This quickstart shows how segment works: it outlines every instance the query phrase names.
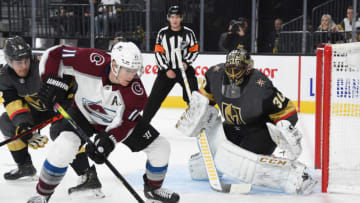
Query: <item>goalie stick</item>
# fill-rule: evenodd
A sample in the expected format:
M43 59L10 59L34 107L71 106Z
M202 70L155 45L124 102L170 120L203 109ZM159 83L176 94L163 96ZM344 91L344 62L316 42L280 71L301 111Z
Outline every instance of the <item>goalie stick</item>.
M201 129L200 135L197 139L197 142L200 148L201 155L202 155L206 170L209 181L210 187L214 190L220 192L227 193L244 194L248 194L251 190L252 184L226 184L221 182L218 175L208 142L207 136L204 129ZM182 61L181 53L181 49L178 48L174 50L178 61L182 76L184 82L187 95L190 101L191 91Z
M39 124L35 125L32 129L25 132L21 134L18 134L4 141L0 142L0 147L13 141L19 138L21 138L37 130L41 129L47 125L63 118L64 117L60 114L45 121Z
M57 111L69 122L81 139L87 142L87 144L94 145L94 144L91 140L85 133L78 125L62 107L57 102L54 106ZM105 163L106 165L120 181L133 196L139 203L145 203L144 201L131 186L126 180L111 163L108 159L105 159Z

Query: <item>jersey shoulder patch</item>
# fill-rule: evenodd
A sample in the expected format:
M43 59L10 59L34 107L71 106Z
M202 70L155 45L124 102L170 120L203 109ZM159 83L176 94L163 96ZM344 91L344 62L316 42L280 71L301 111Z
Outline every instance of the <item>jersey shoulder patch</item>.
M266 89L270 89L273 88L273 84L271 80L261 72L259 70L255 69L254 69L250 76L250 78L251 82L255 84L255 86Z

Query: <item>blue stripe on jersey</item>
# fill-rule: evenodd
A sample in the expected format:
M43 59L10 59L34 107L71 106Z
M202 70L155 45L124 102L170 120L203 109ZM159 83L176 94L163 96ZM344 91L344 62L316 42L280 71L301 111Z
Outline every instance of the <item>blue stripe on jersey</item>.
M155 174L158 173L164 173L167 169L168 168L168 164L162 167L155 167L150 164L148 160L146 163L146 169L150 172Z
M55 166L48 162L48 160L45 160L44 164L43 166L45 170L46 170L49 175L56 176L64 176L66 172L67 168L68 167L60 168Z

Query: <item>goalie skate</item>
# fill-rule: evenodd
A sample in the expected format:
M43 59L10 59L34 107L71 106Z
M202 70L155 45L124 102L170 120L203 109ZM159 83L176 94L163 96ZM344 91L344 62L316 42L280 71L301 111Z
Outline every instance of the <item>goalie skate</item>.
M26 163L28 164L19 164L17 168L10 171L4 174L4 179L8 181L26 181L24 182L31 181L36 181L38 178L38 176L36 176L36 170L32 164L30 163Z
M79 183L77 186L69 188L68 190L68 194L73 197L83 196L88 198L89 199L100 199L105 197L104 193L100 190L102 186L97 176L96 170L94 166L92 166L84 175L80 176Z
M300 195L310 195L308 194L312 193L313 189L317 183L318 181L314 179L314 177L308 173L307 169L305 169L301 178L302 178L302 183L300 187L298 188L296 193Z
M299 162L296 162L292 163L292 173L296 174L297 178L296 184L293 186L295 186L295 190L293 194L302 195L309 195L313 190L318 181L315 178L313 174L311 174L311 171L303 164ZM287 188L291 188L291 186L289 184ZM287 183L290 183L291 185L291 181Z

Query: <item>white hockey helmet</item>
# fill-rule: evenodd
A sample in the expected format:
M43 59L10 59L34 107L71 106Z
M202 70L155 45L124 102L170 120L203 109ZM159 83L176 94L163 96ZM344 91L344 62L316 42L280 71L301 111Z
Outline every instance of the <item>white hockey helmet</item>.
M115 61L116 63L116 67L114 71L112 67L111 69L114 73L117 78L119 71L121 67L123 67L131 69L135 69L139 71L141 71L143 66L142 62L143 62L141 53L138 47L132 42L119 42L114 45L114 46L111 51L111 62Z

